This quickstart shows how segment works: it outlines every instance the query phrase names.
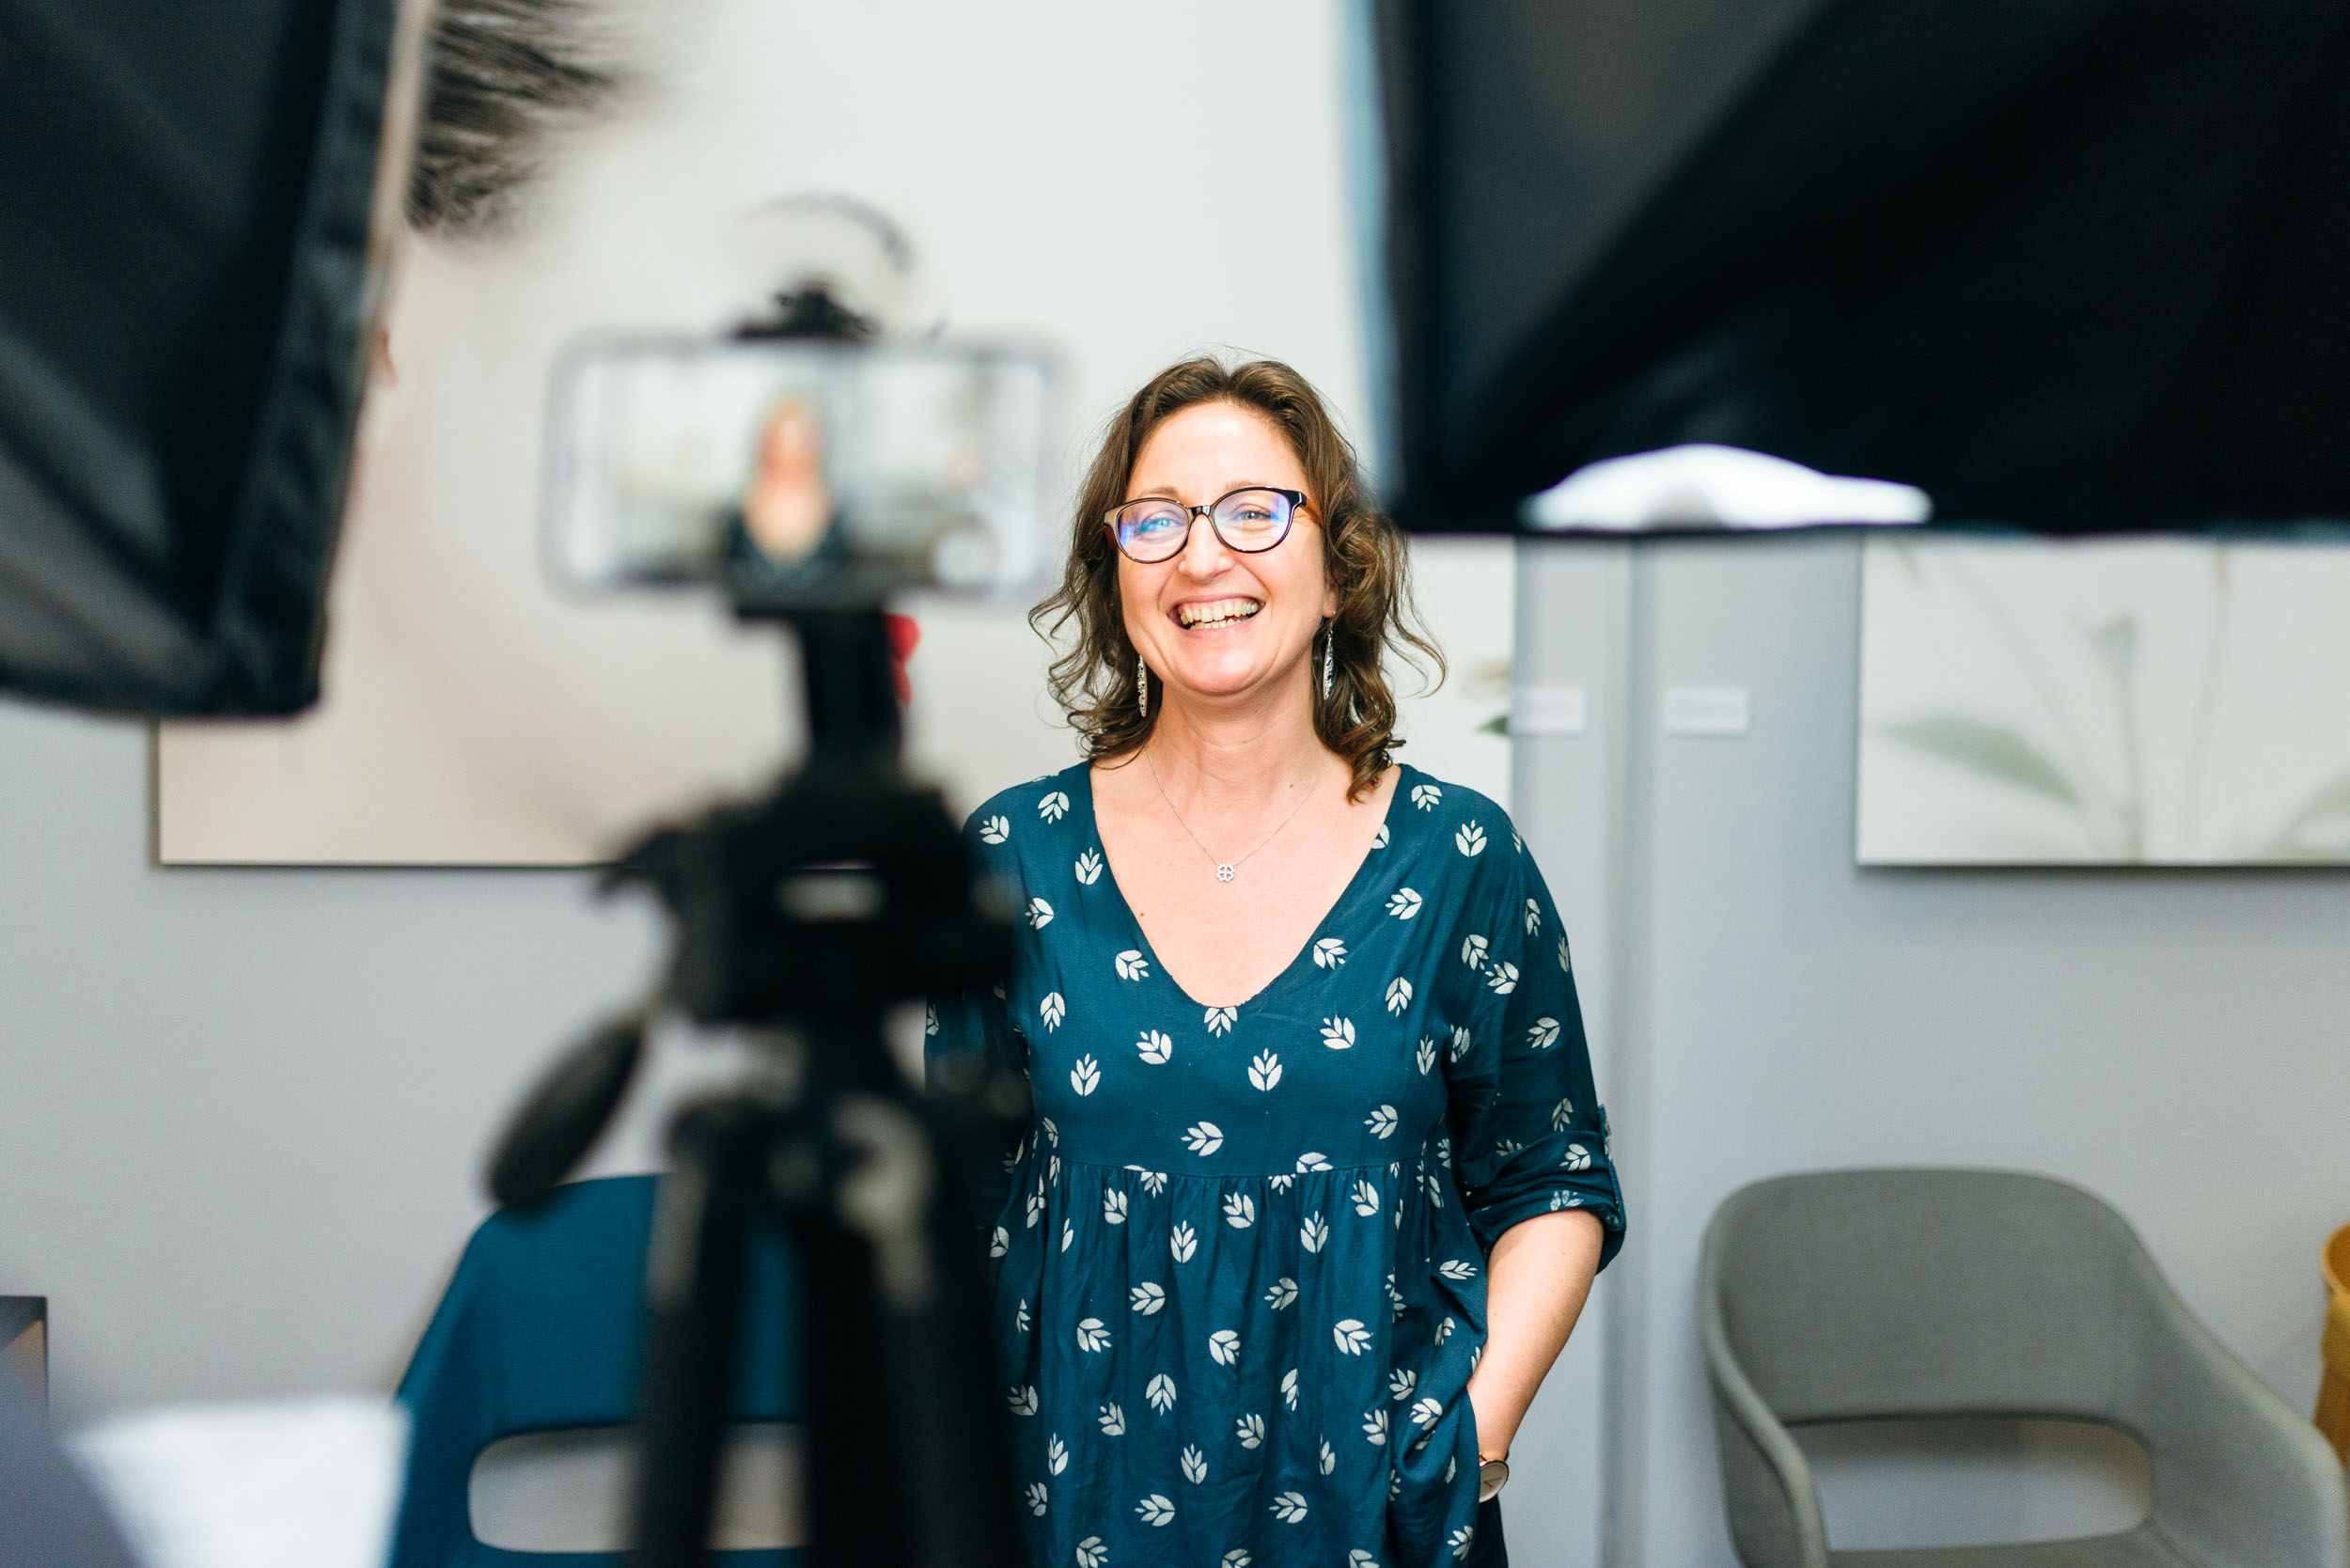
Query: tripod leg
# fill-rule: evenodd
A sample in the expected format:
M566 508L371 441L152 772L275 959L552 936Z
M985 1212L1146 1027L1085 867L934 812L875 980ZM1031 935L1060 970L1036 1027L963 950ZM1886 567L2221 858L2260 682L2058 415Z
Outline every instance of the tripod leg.
M672 1133L672 1170L661 1183L648 1268L648 1335L637 1492L634 1568L697 1568L704 1562L714 1507L742 1288L743 1258L749 1215L740 1169L751 1136L738 1109L713 1104L682 1112Z

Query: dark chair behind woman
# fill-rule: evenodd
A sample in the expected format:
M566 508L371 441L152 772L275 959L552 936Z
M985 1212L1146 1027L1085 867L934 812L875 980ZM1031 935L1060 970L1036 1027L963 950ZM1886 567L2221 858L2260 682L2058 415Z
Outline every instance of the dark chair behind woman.
M2019 1173L1954 1169L1876 1169L1800 1174L1754 1184L1724 1201L1705 1232L1699 1309L1731 1536L1747 1568L2119 1568L2138 1563L2171 1568L2350 1568L2350 1510L2342 1469L2314 1430L2227 1351L2181 1302L2127 1221L2093 1195L2059 1181ZM1966 1417L2046 1418L2107 1423L2137 1440L2152 1465L2152 1512L2135 1529L2083 1541L1831 1553L1811 1467L1788 1429L1810 1423Z

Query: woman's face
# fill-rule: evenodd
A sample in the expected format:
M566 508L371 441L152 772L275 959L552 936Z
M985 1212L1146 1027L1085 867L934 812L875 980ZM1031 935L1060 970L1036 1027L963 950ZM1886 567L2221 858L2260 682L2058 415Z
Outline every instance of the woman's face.
M1283 432L1261 416L1232 402L1214 401L1187 408L1158 424L1137 456L1123 499L1164 496L1188 506L1208 506L1235 488L1270 487L1307 493L1308 498L1280 545L1246 555L1228 549L1204 516L1195 519L1183 549L1169 560L1144 565L1119 556L1119 582L1126 631L1164 690L1176 698L1232 698L1268 690L1300 676L1322 621L1337 610L1337 596L1325 576L1318 496Z

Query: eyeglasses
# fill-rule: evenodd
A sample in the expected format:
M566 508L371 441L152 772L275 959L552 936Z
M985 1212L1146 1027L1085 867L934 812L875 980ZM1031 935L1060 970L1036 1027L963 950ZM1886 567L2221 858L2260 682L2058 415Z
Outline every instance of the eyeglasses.
M1126 502L1108 512L1104 520L1119 549L1137 564L1153 564L1172 558L1185 547L1195 519L1206 515L1217 538L1229 548L1239 553L1260 553L1276 547L1286 538L1296 511L1309 503L1304 493L1267 487L1248 487L1231 491L1209 505L1193 507L1167 498L1148 498Z

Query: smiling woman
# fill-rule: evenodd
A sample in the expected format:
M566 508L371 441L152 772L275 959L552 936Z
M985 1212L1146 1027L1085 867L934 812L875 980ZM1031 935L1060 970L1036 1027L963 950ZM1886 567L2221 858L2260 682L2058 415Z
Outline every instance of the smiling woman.
M1361 490L1351 453L1310 386L1281 364L1188 361L1155 377L1115 419L1079 502L1068 577L1036 621L1076 631L1052 678L1089 759L988 800L966 829L974 857L1025 916L1010 981L995 993L939 1001L930 1044L934 1064L980 1052L1028 1075L1036 1110L1001 1190L983 1199L996 1268L995 1325L1034 1562L1504 1563L1496 1492L1512 1435L1624 1224L1579 1022L1570 950L1541 872L1493 800L1390 761L1398 740L1386 653L1437 657L1409 616L1404 542Z

